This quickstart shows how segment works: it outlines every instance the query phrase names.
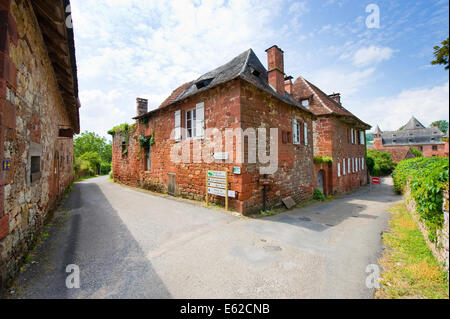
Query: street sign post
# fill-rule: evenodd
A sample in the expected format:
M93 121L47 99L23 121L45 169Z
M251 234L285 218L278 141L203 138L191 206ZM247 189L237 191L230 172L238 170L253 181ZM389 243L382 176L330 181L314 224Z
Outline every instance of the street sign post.
M228 172L224 171L214 171L208 170L206 174L206 189L207 187L206 196L206 203L209 204L209 194L218 196L225 197L225 209L228 210L228 199L229 195L228 184Z

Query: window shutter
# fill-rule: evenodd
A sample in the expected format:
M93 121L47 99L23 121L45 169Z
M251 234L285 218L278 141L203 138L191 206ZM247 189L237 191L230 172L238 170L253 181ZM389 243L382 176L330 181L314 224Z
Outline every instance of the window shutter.
M343 175L346 175L346 166L345 157L343 160Z
M306 121L304 124L304 141L305 145L308 145L308 127Z
M363 158L361 158L362 164L362 169L365 170L365 159Z
M175 133L174 140L177 141L181 141L181 110L177 110L175 113Z
M352 172L351 169L351 160L352 159L348 158L348 169L347 167L349 174Z
M204 104L203 102L196 105L196 137L203 137L204 135L205 126L204 113Z
M293 139L293 144L298 144L299 137L298 136L298 129L297 125L298 127L297 120L295 119L293 119L292 122Z
M337 172L339 178L341 175L341 170L340 163L337 163Z

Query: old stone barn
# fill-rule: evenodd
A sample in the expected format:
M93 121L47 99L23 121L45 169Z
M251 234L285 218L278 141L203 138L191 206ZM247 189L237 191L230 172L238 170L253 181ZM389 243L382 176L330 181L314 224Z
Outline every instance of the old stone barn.
M48 215L73 179L73 134L79 132L79 107L73 33L66 25L66 11L69 1L39 0L0 0L0 160L2 165L0 173L0 284L4 284L18 271L21 259L32 243Z
M299 78L294 85L290 76L286 76L284 69L284 52L275 45L267 50L268 72L251 49L241 54L226 64L203 75L198 79L180 86L156 109L148 112L148 100L137 99L136 124L119 126L110 131L113 136L113 172L115 181L129 185L201 201L205 200L208 181L205 177L208 170L228 172L228 188L233 191L230 207L244 214L258 212L264 207L280 206L289 196L293 203L312 198L315 188L321 188L328 194L348 191L367 183L367 171L365 165L365 130L371 128L348 111L336 100ZM210 130L220 132L222 149L213 149L211 161L199 160L197 148L204 150L214 137ZM173 160L173 150L187 150L189 157L185 160ZM225 137L230 129L245 132L231 141ZM276 162L261 161L264 155L276 156ZM223 197L210 195L209 199L223 204ZM258 135L258 129L263 129L267 135ZM242 150L244 161L236 155ZM276 167L273 171L264 169L271 165ZM325 155L330 157L332 162L324 161ZM254 161L256 151L258 159Z

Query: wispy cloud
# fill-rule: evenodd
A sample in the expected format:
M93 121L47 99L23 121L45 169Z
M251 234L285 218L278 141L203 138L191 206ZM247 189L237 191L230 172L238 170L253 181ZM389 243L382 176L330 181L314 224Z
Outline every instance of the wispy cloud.
M368 47L359 49L354 55L353 60L354 65L359 67L363 67L371 65L375 65L383 61L388 60L393 56L394 50L388 47L378 47L373 45Z

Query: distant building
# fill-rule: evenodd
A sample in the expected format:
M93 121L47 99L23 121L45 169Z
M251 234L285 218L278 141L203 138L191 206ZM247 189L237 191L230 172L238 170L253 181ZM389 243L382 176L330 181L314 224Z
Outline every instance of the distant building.
M412 117L406 125L401 130L395 131L389 131L383 132L377 125L374 135L374 149L391 153L395 155L395 161L399 161L403 159L398 156L403 153L406 156L411 147L413 147L422 153L426 157L438 156L442 157L446 156L445 149L445 142L441 139L446 135L437 127L426 128L414 117Z

